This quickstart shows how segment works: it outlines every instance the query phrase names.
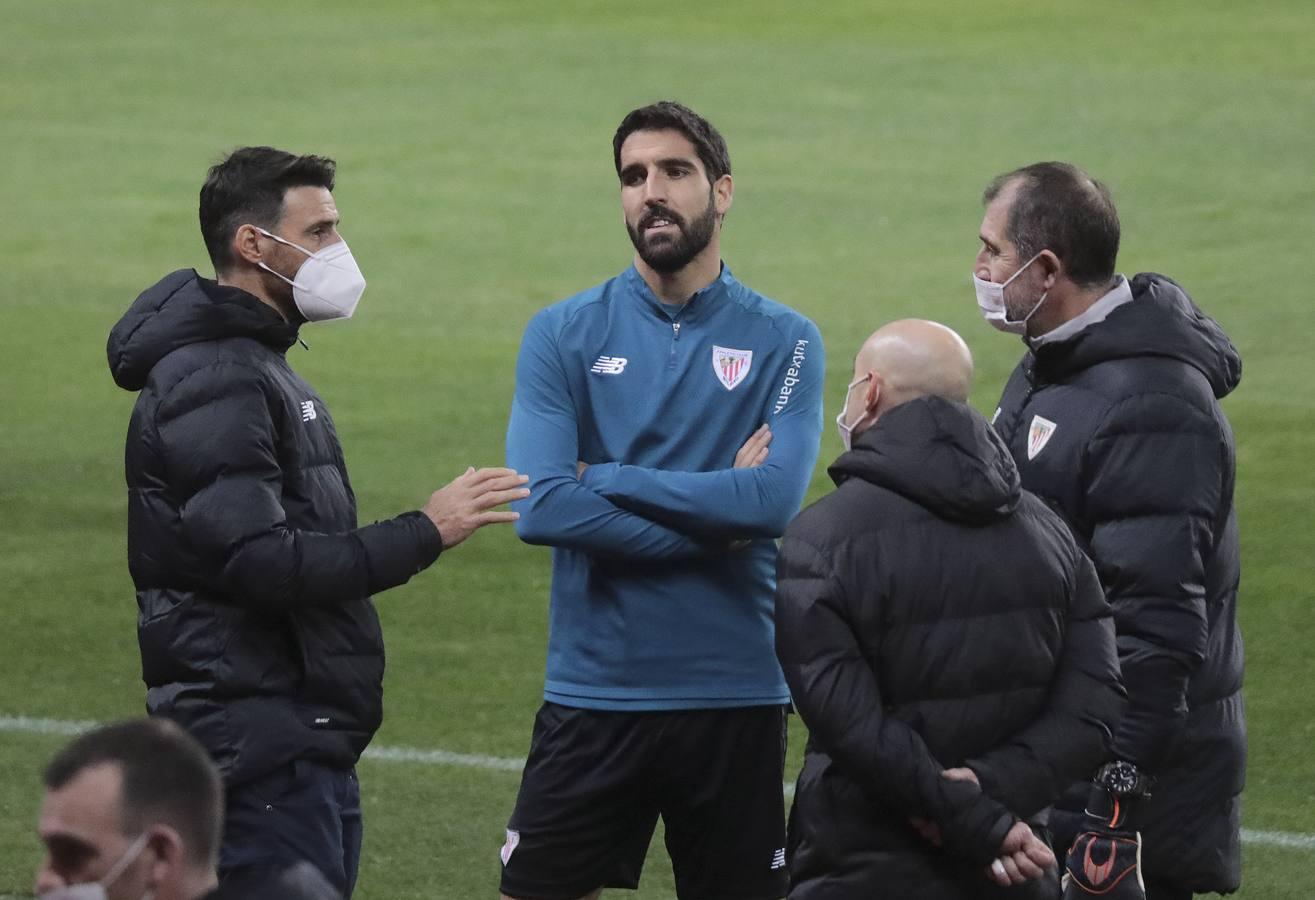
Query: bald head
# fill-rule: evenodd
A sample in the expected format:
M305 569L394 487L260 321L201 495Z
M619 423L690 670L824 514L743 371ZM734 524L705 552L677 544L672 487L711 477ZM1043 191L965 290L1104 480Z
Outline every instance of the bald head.
M872 334L864 343L855 361L855 381L874 372L873 386L879 388L871 398L873 418L902 403L924 396L931 395L961 402L967 402L973 373L973 361L968 347L958 334L946 326L926 320L906 319L892 322Z

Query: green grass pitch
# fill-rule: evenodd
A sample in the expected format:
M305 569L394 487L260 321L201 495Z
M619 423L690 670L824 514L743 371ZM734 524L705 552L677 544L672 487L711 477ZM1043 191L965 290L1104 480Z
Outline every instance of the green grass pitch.
M1251 750L1244 824L1254 830L1315 833L1312 513L1315 504L1311 268L1315 220L1315 23L1308 2L967 3L614 2L610 0L413 2L156 3L139 0L0 1L0 278L0 606L0 715L104 720L143 708L125 552L122 438L133 397L113 386L103 357L106 332L140 290L177 266L207 267L195 217L203 171L229 148L259 142L337 157L343 228L370 283L355 321L308 328L292 362L325 396L339 426L365 522L413 507L469 464L500 464L516 345L534 310L616 273L629 261L610 158L610 133L628 109L665 96L681 99L717 122L730 143L737 189L723 244L726 261L747 284L814 317L830 350L827 415L834 415L858 341L883 321L916 314L959 328L979 360L975 404L989 412L1021 346L978 320L969 279L984 183L997 172L1040 159L1074 160L1111 184L1125 225L1121 271L1157 270L1176 278L1229 330L1246 361L1242 388L1224 405L1237 431ZM378 598L389 650L386 723L376 743L506 757L523 756L542 683L549 555L503 531L481 533L408 586ZM503 825L518 783L513 772L368 760L361 765L367 822L361 900L493 897ZM41 766L63 738L0 731L0 896L29 894L39 852L33 833ZM1247 845L1244 898L1315 897L1315 850ZM674 897L659 840L638 899ZM828 428L810 498L826 492L823 469L840 447ZM793 722L791 768L804 742Z

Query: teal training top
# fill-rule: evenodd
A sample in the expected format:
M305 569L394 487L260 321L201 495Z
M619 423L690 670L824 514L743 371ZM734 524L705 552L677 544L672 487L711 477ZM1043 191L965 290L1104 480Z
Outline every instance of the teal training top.
M815 464L822 425L823 345L817 328L808 318L745 287L724 266L718 279L679 308L663 305L633 267L601 285L540 311L530 320L520 350L507 441L507 464L530 477L531 497L515 504L521 540L554 547L545 699L568 706L615 710L648 710L766 705L788 702L788 691L774 653L775 539L799 509ZM763 422L774 432L768 458L760 468L732 469L736 451ZM577 460L590 465L578 479Z

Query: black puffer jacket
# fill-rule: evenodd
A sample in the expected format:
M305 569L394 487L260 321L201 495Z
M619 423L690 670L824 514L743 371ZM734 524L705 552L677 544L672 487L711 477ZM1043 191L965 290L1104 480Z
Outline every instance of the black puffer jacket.
M1130 825L1143 831L1145 873L1201 893L1234 891L1240 884L1239 797L1245 778L1245 724L1242 698L1243 650L1236 614L1240 567L1237 525L1233 507L1234 451L1232 432L1217 402L1237 386L1241 373L1240 357L1216 322L1202 313L1176 283L1160 275L1142 274L1131 280L1132 300L1068 340L1043 344L1025 356L1005 388L994 424L1017 460L1024 486L1060 510L1092 557L1114 612L1128 705L1112 753L1134 762L1158 777L1151 801L1136 811ZM1079 827L1078 816L1054 817L1057 838ZM1087 791L1079 785L1063 805L1080 814Z
M802 512L785 533L778 561L777 648L794 701L811 733L790 822L791 899L830 900L875 897L964 898L995 896L983 873L1016 817L1030 818L1054 801L1062 789L1104 757L1122 702L1110 613L1092 568L1057 515L1021 489L1009 452L982 417L963 404L927 397L898 406L878 420L829 470L839 489ZM913 830L910 816L938 822L946 849L935 848ZM941 778L942 769L967 765L977 772L982 788ZM1059 890L1052 880L1002 894L1022 898Z
M180 269L143 293L111 332L107 354L117 384L139 392L125 444L128 493L128 555L139 606L138 632L149 712L179 720L212 752L231 785L261 775L294 758L306 757L341 766L352 766L381 722L384 657L380 625L369 594L403 583L436 559L442 546L434 525L418 511L358 530L354 498L332 420L320 398L289 366L284 356L297 331L255 297Z

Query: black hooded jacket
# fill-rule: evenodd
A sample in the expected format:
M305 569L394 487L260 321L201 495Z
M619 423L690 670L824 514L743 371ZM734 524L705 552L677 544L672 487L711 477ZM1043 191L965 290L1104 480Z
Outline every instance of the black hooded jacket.
M785 533L778 560L776 647L796 706L810 733L790 821L791 900L836 900L865 897L969 898L995 896L984 872L1016 818L1032 818L1105 756L1122 702L1110 612L1093 569L1058 516L1021 488L1008 450L982 417L965 405L930 397L902 404L880 417L829 470L839 489L802 512ZM912 816L938 823L945 848L933 847L910 826ZM967 765L977 773L982 787L941 777L942 769ZM1013 889L1002 896L1028 897L1056 885L1051 880Z
M110 333L107 353L115 382L139 393L127 433L128 557L139 606L138 633L149 712L176 719L203 741L232 785L262 775L300 756L344 767L353 765L381 722L384 657L381 628L369 594L403 583L436 559L442 547L437 531L419 511L357 529L355 501L332 420L319 395L289 367L284 352L296 341L296 329L251 295L180 269L144 292Z
M1243 647L1235 613L1240 572L1238 534L1233 502L1235 464L1232 431L1217 402L1240 383L1241 359L1218 324L1200 311L1178 284L1158 274L1139 274L1130 283L1133 299L1068 339L1040 344L1023 358L1005 388L994 424L1016 459L1024 485L1061 512L1092 557L1114 612L1122 671L1130 699L1111 754L1130 761L1157 777L1151 800L1137 807L1129 824L1144 833L1143 863L1146 874L1199 892L1236 890L1240 882L1239 797L1245 777L1245 724L1242 697ZM1077 814L1082 810L1087 791L1080 785L1063 804ZM1079 827L1078 816L1056 816L1056 837Z

